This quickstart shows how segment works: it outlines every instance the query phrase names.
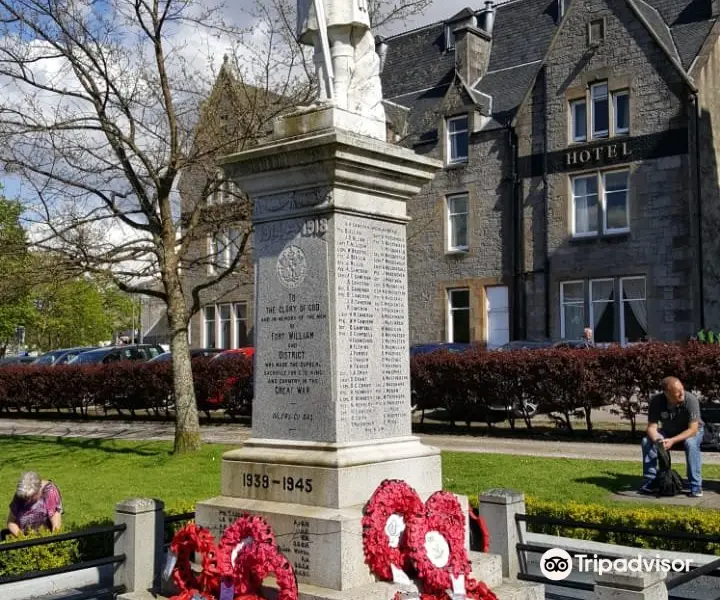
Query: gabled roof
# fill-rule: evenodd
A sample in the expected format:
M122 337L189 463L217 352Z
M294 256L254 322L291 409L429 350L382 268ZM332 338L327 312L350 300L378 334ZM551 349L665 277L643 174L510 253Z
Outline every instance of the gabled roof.
M514 0L497 6L488 71L480 82L466 82L480 93L492 95L493 115L504 120L519 106L526 88L537 71L556 27L553 0ZM410 131L419 132L420 141L434 139L436 117L433 111L442 100L455 77L455 52L446 52L444 36L447 20L387 38L388 48L382 76L383 92L386 98L411 109L408 123Z
M496 11L488 69L479 82L468 82L475 90L492 96L493 124L510 122L531 88L558 29L556 0L512 0L496 6ZM408 121L410 131L418 132L418 141L434 139L437 116L434 112L455 79L455 53L445 51L445 24L460 16L469 17L465 9L450 19L387 38L388 48L382 77L384 97L411 109ZM691 83L687 70L704 43L715 21L710 10L710 0L625 0L686 80Z

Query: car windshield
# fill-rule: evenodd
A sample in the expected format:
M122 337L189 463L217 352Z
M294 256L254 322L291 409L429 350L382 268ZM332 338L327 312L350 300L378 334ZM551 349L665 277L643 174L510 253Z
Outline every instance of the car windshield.
M80 364L84 364L93 363L101 361L103 357L107 354L107 350L101 350L97 351L91 351L79 354L69 363L75 365Z
M67 350L58 350L46 353L37 358L32 364L39 365L52 365L58 357L65 353Z

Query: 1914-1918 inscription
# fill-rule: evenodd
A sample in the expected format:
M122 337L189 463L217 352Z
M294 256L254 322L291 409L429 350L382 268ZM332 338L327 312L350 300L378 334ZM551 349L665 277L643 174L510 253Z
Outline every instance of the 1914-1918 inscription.
M327 242L328 220L324 218L295 218L283 222L282 227L273 222L259 225L259 252L261 256L258 273L257 348L255 371L256 397L263 399L254 410L253 425L264 438L315 440L328 431L332 417L329 377L329 340L327 319Z

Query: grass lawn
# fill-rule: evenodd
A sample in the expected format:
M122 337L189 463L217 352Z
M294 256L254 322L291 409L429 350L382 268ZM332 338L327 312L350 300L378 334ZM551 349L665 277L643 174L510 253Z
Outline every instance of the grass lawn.
M97 519L112 518L115 502L134 496L156 497L163 500L168 508L189 510L196 502L219 494L221 455L232 446L205 444L200 454L178 457L171 455L171 442L143 442L116 440L26 437L0 437L0 503L9 504L19 475L23 470L37 470L42 477L55 480L63 493L66 523L82 524ZM524 491L527 495L546 500L609 503L608 492L638 483L640 463L527 457L504 455L453 453L443 453L444 488L476 498L478 492L495 487L507 487ZM704 478L720 479L720 466L706 465L703 470Z

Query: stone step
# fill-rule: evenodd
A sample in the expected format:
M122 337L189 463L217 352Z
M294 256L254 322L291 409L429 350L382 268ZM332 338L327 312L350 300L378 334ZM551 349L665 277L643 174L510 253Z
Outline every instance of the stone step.
M545 600L545 586L542 584L528 582L512 581L505 579L501 585L496 587L490 587L499 600Z
M468 554L472 567L471 575L473 579L484 582L491 590L503 584L502 567L502 559L500 555L470 551Z

